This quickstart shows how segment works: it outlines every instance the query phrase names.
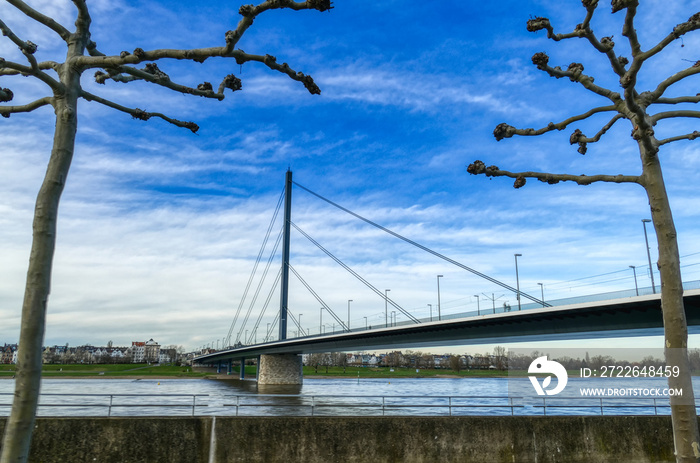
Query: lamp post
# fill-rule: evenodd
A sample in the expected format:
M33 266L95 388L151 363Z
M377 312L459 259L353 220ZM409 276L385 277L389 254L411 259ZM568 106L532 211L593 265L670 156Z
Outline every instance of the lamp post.
M434 320L433 319L432 312L432 304L428 304L430 312L430 321Z
M354 301L352 300L348 300L348 320L347 327L348 333L350 330L350 303Z
M301 312L299 315L299 327L300 335L303 336L305 335L304 331L302 327L301 318L303 314Z
M366 316L362 318L366 319L365 320L365 328L367 331L368 327L367 317Z
M320 310L319 334L323 334L323 333L322 326L323 328L322 317L323 307L321 307Z
M646 223L652 222L650 219L642 219L643 226L644 230L645 240L647 251L649 265L649 269L651 278L652 288L653 294L656 294L655 287L653 272L652 264L650 255L650 251L646 227Z
M543 290L543 283L537 283L541 288L541 294L542 306L545 307L544 295Z
M520 292L519 285L518 264L517 258L523 254L516 253L515 255L514 253L515 259L516 280L516 284L517 294L516 293L518 304L518 309L520 312L521 308Z
M440 291L440 278L444 276L442 275L437 275L437 285L438 305L437 304L438 311L438 319L440 322L441 318L441 310Z
M269 342L270 340L270 323L267 323L266 340L267 341Z
M480 315L480 308L479 295L474 295L477 299L477 314Z
M633 270L634 276L635 285L636 295L639 296L638 286L637 281L636 271L636 267L632 265L628 266Z
M385 327L388 326L388 293L390 290L391 289L386 289L385 292Z
M396 312L394 311L392 311L392 326L396 326Z

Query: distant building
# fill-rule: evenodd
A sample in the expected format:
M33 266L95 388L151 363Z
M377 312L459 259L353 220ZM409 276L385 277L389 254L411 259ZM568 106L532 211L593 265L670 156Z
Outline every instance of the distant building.
M130 354L131 354L133 363L145 363L145 342L135 341L137 342L132 342L131 350Z
M150 341L145 342L144 351L145 359L147 363L158 363L160 355L160 345L152 339L148 340Z
M4 344L4 346L0 348L0 364L15 364L17 360L17 344Z

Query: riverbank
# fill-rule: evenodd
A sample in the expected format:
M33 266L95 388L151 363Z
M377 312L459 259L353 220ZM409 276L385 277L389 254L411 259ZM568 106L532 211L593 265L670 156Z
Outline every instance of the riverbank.
M214 367L194 367L169 365L111 364L84 364L54 365L43 365L42 372L42 377L49 378L64 378L68 379L97 378L152 379L185 378L189 379L200 378L231 378L240 376L236 366L232 374L218 373ZM405 378L475 378L504 377L509 376L509 372L498 370L464 370L458 371L443 369L428 369L376 367L321 367L317 368L308 366L303 368L304 378L384 378L388 379ZM0 379L14 377L16 365L0 365ZM256 365L247 365L245 373L246 378L254 378L256 374ZM516 374L524 376L528 373L524 372L510 372L510 375Z

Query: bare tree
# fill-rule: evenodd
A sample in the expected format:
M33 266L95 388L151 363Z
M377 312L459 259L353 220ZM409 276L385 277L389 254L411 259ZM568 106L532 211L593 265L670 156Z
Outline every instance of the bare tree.
M505 176L515 179L515 188L523 187L529 177L551 184L563 181L571 181L581 185L603 182L636 184L643 187L647 195L658 242L659 256L658 266L662 282L661 301L665 338L665 355L667 365L679 366L682 373L679 377L669 377L669 387L683 389L682 400L673 396L671 403L675 448L677 461L696 461L700 456L700 441L687 352L687 326L683 302L683 292L676 232L660 163L659 152L661 147L675 141L692 140L700 137L700 132L696 131L661 139L655 136L654 127L659 123L665 123L682 118L700 118L700 111L685 109L657 111L658 105L673 106L700 103L700 95L667 97L665 93L673 85L700 73L700 60L671 75L649 91L640 92L637 88L637 79L643 66L673 42L687 33L700 28L700 13L695 14L685 22L679 24L666 36L647 50L643 49L634 24L639 2L635 0L612 0L612 13L627 10L621 35L627 39L631 53L631 59L617 55L612 36L598 38L592 31L590 24L599 0L581 0L586 12L585 20L569 33L557 34L547 17L531 18L527 23L528 31L546 30L548 38L557 41L572 38L586 39L593 48L606 56L612 69L622 88L621 93L594 83L593 77L585 74L582 63L571 63L566 70L551 66L547 54L540 52L531 57L537 68L556 78L567 78L609 102L605 105L596 107L557 123L552 122L539 129L519 129L504 123L497 126L493 134L498 141L515 135L534 136L565 129L571 125L598 115L609 115L607 121L594 136L588 137L577 128L571 135L570 143L578 146L578 153L585 154L589 143L598 142L614 124L626 119L632 126L632 137L640 153L642 171L640 175L579 175L531 172L511 172L476 161L468 166L468 173L495 177Z
M202 63L207 59L216 57L232 59L239 65L249 62L258 62L303 84L311 94L320 94L320 90L311 77L293 70L287 63L279 64L274 56L248 54L235 47L258 15L269 10L287 8L294 10L312 9L326 11L332 8L330 0L267 0L257 5L240 6L241 19L236 28L221 35L221 45L207 48L144 50L140 48L111 55L103 53L91 39L91 18L86 0L72 0L78 16L72 30L20 0L6 0L11 6L55 35L57 42L65 42L65 59L37 59L37 45L15 34L11 26L0 19L0 32L19 49L19 62L0 57L0 78L11 79L15 76L32 77L45 86L47 95L26 103L0 105L0 115L6 118L16 114L31 112L51 105L56 116L53 146L44 180L37 198L33 226L33 238L23 304L15 399L6 428L0 463L27 461L40 385L42 347L55 244L59 201L66 181L73 156L78 120L78 101L82 99L99 104L144 121L154 117L196 133L198 126L193 122L182 121L162 114L124 105L85 90L81 84L81 77L87 72L93 72L97 83L144 81L176 92L223 101L225 89L236 91L241 89L241 80L232 73L222 78L218 87L206 82L191 86L178 83L159 68L156 62L171 59ZM15 98L12 89L0 86L0 103L9 103Z

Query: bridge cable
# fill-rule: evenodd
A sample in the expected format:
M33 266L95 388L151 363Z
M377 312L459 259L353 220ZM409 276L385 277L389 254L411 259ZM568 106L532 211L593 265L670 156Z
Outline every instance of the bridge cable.
M291 225L310 241L360 281L377 294L379 295L394 307L400 311L410 319L416 323L421 323L420 321L393 301L384 293L372 285L340 260L317 242L297 226L295 223L291 222Z
M314 192L294 181L292 183L318 198L343 211L383 231L412 245L450 263L511 291L539 304L551 308L551 304L547 303L528 294L518 290L498 280L469 267L433 250L399 234L355 213L324 197Z
M283 233L281 229L269 258L258 285L245 317L241 325L240 331L237 336L236 343L240 340L243 334L246 325L248 321L254 305L259 295L265 280L268 272L275 257L276 251L281 241Z
M255 263L237 310L227 335L228 344L230 345L231 337L234 328L237 321L251 285L255 275L258 266L260 262L272 229L275 222L283 201L285 191L284 188L278 200L276 208L259 252Z
M332 315L335 320L339 322L344 332L345 331L350 331L347 326L337 315L320 297L311 287L300 275L290 264L289 268L307 289L328 312Z
M298 327L301 334L301 336L307 336L307 334L300 324L300 323L297 319L293 314L292 312L288 312L288 314L292 320L296 325Z
M275 280L269 292L265 302L261 311L252 329L252 335L247 339L248 344L251 344L250 340L253 338L269 305L273 295L275 295L277 287L281 279L282 273L281 266Z
M270 328L267 332L266 334L266 338L269 339L274 331L275 331L275 328L279 320L279 316L280 316L279 312L276 312L276 315L273 321L270 326Z

